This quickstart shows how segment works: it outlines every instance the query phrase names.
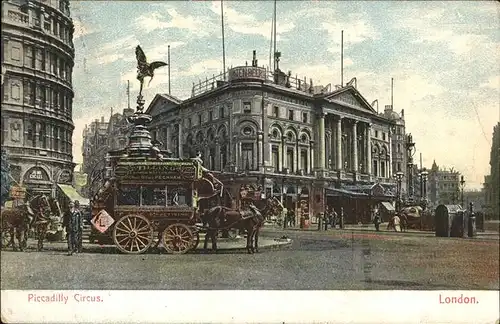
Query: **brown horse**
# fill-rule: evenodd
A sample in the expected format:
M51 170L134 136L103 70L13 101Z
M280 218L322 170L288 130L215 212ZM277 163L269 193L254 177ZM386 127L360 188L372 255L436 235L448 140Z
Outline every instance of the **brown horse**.
M10 238L8 245L12 246L15 251L18 248L15 246L14 237L18 239L19 248L22 252L27 246L27 240L30 229L34 227L38 235L39 244L38 245L40 251L43 247L43 241L48 225L49 220L47 215L51 210L48 198L44 195L37 195L25 204L11 208L6 208L1 210L2 231L2 235L5 235L8 231Z
M248 210L234 210L226 207L218 206L212 208L206 211L202 216L202 222L208 224L207 232L205 237L204 250L207 251L208 241L209 236L212 242L212 251L217 252L217 235L219 230L234 229L247 232L247 240L246 249L249 254L258 252L258 240L260 229L263 226L265 219L274 213L279 213L282 206L280 202L275 198L266 200L266 204L262 210L259 210L254 204L250 204Z
M13 250L17 252L17 249L14 238L17 238L18 242L19 248L22 252L27 246L27 239L28 233L30 226L30 220L33 219L33 213L27 205L24 205L11 208L2 208L1 213L2 238L2 242L4 242L4 236L10 235L9 242L5 247L12 246Z

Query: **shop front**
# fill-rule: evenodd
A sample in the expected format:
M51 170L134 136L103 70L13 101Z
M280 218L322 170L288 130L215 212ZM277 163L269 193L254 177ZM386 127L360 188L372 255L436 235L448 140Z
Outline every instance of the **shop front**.
M45 195L52 198L52 180L48 172L43 168L39 166L31 167L24 175L23 180L23 186L26 187L26 194L28 200L38 195Z

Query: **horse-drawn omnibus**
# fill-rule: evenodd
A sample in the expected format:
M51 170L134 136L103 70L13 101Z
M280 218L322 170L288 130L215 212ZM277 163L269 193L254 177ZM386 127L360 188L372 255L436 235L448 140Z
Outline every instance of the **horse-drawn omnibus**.
M105 185L94 198L92 202L92 237L97 230L105 233L112 239L116 247L122 252L136 254L146 252L154 243L156 247L161 243L168 253L183 254L194 248L199 244L199 236L196 224L199 218L199 200L205 198L201 192L209 193L214 192L213 184L204 177L202 165L197 159L164 159L160 160L141 157L122 158L118 155L111 157L110 176Z

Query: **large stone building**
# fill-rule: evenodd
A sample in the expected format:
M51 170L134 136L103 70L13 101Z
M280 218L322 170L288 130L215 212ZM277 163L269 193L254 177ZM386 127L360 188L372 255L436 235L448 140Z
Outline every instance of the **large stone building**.
M500 122L494 126L492 140L492 144L490 154L490 174L486 176L483 189L484 197L484 211L487 217L493 219L500 219Z
M288 208L296 208L301 203L312 217L323 211L327 200L338 207L342 205L347 214L356 215L366 220L368 201L375 197L369 193L354 192L353 186L370 187L379 184L377 194L380 199L390 199L394 188L393 169L406 161L398 150L395 158L392 140L394 132L399 136L405 137L400 118L388 117L378 113L351 83L333 90L291 77L280 70L273 74L258 66L254 54L253 66L242 66L229 69L225 79L222 75L193 86L191 99L182 100L166 94L157 94L146 111L154 117L151 129L153 138L165 143L163 148L173 151L174 156L189 157L200 151L206 166L219 172L219 176L237 198L240 185L248 183L260 184L267 195L276 195L282 198ZM360 204L357 198L365 200Z
M74 28L70 13L68 0L35 1L31 0L10 0L2 2L2 52L2 86L1 125L2 132L1 143L8 153L11 165L11 174L17 183L26 187L30 193L40 192L56 196L58 184L72 185L74 166L72 152L72 136L74 127L72 119L73 92L72 87L72 73L74 62L73 32Z
M429 199L432 206L436 206L440 204L460 204L461 202L460 173L452 169L446 170L448 169L439 168L435 160L429 172L428 182L429 186Z
M112 112L109 121L105 121L103 116L100 121L97 119L89 125L86 125L82 135L83 139L82 153L83 157L82 172L87 175L87 180L86 185L82 192L89 197L98 190L104 178L104 171L106 164L106 155L109 150L117 150L125 148L128 144L128 139L131 129L131 125L127 122L126 118L134 113L134 110L130 108L125 108L122 114Z

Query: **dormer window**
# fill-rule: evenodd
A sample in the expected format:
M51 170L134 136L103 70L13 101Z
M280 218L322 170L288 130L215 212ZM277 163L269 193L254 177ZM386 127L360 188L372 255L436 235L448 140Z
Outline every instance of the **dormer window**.
M307 112L303 112L302 115L302 122L304 123L308 123L308 114Z
M288 119L293 121L294 119L294 111L292 110L288 110Z
M278 106L274 106L273 109L273 115L275 118L279 118L279 108Z

